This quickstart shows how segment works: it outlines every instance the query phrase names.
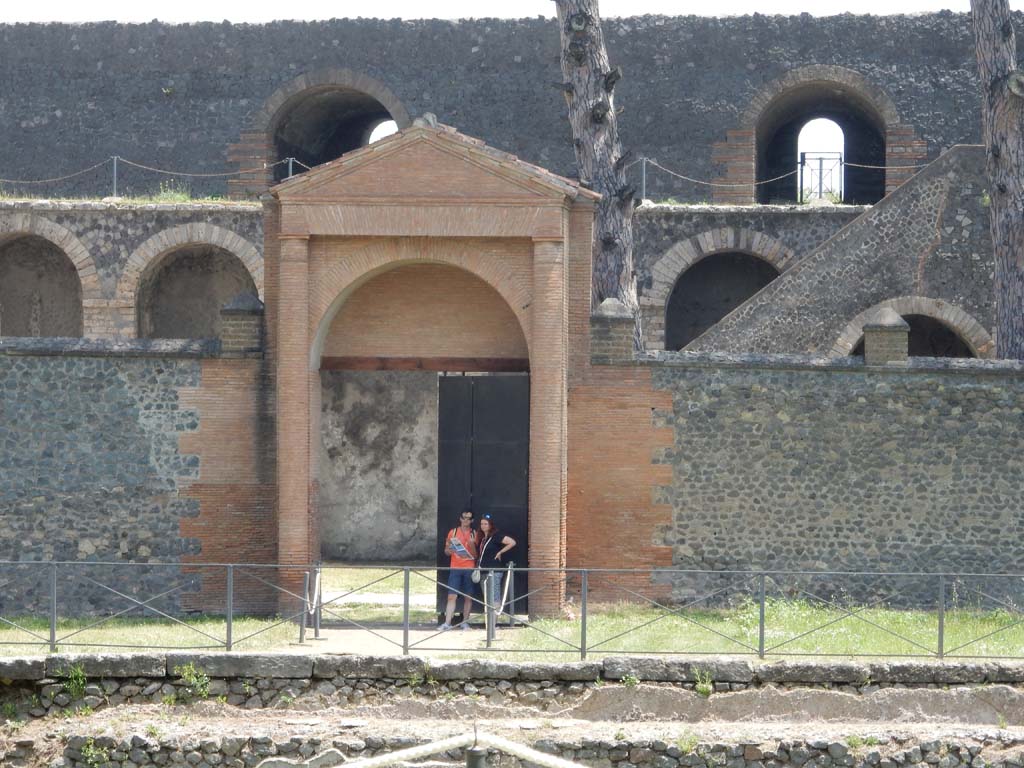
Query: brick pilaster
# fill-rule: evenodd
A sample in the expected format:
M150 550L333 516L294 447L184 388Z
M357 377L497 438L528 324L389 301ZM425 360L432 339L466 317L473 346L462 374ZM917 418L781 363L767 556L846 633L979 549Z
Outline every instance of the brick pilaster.
M315 553L310 552L311 526L309 506L310 472L310 423L308 299L309 260L308 238L282 236L280 240L280 253L276 339L277 461L279 562L283 565L308 563L315 559ZM295 587L296 573L284 571L281 578L290 588ZM301 576L297 576L297 583L301 588Z
M530 566L534 568L562 568L565 563L565 512L567 412L566 407L566 340L568 321L565 290L566 278L565 245L563 241L535 241L533 248L533 282L531 372L529 491ZM541 589L531 600L531 612L540 615L554 615L561 609L565 592L564 580L553 575L539 573L531 575L530 590Z

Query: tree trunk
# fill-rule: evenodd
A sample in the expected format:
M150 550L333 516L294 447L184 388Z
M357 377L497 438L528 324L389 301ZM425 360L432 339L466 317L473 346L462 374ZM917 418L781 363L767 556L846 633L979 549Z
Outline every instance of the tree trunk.
M987 154L987 172L989 183L991 232L995 259L995 329L997 358L1024 360L1024 97L1024 75L1017 68L1016 47L1008 0L971 0L980 83L982 91L982 125Z
M633 257L633 240L632 217L635 191L627 184L623 167L625 163L618 134L613 89L621 74L620 69L611 69L603 38L597 0L556 0L561 42L561 65L564 81L562 86L567 102L580 181L603 196L596 208L593 250L593 273L592 296L595 309L606 298L617 298L632 312L635 319L634 343L637 349L643 348Z

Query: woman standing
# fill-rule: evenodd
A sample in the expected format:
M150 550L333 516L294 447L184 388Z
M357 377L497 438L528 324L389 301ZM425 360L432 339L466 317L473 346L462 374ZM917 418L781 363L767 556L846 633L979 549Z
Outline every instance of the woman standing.
M490 575L491 593L489 597L485 595L485 600L494 606L496 613L500 614L502 607L502 572L504 568L503 556L516 546L516 542L512 537L502 534L494 522L491 514L484 514L480 521L480 530L483 540L480 546L477 564L485 577Z

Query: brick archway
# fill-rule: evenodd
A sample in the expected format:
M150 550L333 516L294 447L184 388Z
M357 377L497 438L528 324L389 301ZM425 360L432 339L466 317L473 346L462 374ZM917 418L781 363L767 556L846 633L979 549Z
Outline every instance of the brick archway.
M886 166L914 166L927 157L927 142L918 139L915 128L902 123L894 101L884 90L856 71L835 65L809 65L796 68L767 84L752 97L749 105L734 128L727 130L725 140L713 145L712 160L725 166L725 173L715 181L733 186L713 187L713 202L723 204L734 203L747 204L755 202L755 182L757 178L757 134L759 125L775 104L787 96L807 87L831 84L849 94L873 112L885 139ZM892 168L885 173L885 190L887 194L908 179L915 171L904 168Z
M400 130L411 125L411 118L405 106L384 83L370 76L346 68L328 67L299 75L276 89L250 120L248 129L242 132L239 142L228 147L228 165L237 165L238 171L249 171L228 181L229 196L235 198L250 198L263 192L273 183L273 171L265 166L275 162L273 136L277 122L292 101L306 93L335 88L347 89L368 95L381 104L391 115Z
M690 267L708 256L725 252L740 252L760 258L782 273L793 263L794 252L776 238L748 228L725 227L713 229L673 244L655 263L652 269L652 288L640 298L645 340L648 349L665 349L665 319L669 299L678 280Z
M520 326L529 358L529 563L539 569L564 567L567 478L569 291L569 254L586 253L586 291L589 295L589 255L595 194L444 127L418 120L416 125L274 187L266 207L267 303L268 334L276 391L279 560L283 564L307 564L321 551L317 523L318 474L315 447L320 432L320 359L332 318L355 290L389 269L415 263L448 265L470 273L498 293ZM564 601L564 583L549 572L531 575L531 590L540 590L530 609L553 614Z
M119 326L123 335L134 336L137 328L136 313L139 292L143 277L158 264L165 256L182 247L197 245L208 245L223 249L239 259L251 276L261 299L264 294L264 272L262 255L252 243L231 230L206 223L195 223L174 227L157 233L138 246L128 259L117 285L115 297L119 313Z
M35 236L47 241L61 250L74 266L81 285L83 308L83 337L100 337L112 335L113 330L108 324L108 302L103 299L100 281L95 262L87 247L67 229L48 219L25 212L0 217L0 243L22 236Z
M939 321L956 333L978 358L993 358L995 350L994 339L977 320L957 306L941 300L918 296L904 296L885 300L860 313L848 324L832 347L833 356L844 357L850 354L864 334L863 327L880 309L890 308L902 315L923 315Z
M332 320L349 296L362 285L386 270L409 264L440 264L459 268L479 278L496 291L514 313L529 349L531 322L529 308L533 300L532 289L507 263L481 260L472 245L457 241L440 242L432 238L373 241L350 259L330 264L317 274L310 293L310 370L318 370L323 348Z

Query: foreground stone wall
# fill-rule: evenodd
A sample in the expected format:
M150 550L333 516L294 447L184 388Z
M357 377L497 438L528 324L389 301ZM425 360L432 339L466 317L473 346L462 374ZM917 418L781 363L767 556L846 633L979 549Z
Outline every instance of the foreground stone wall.
M1024 441L1024 370L1020 364L916 358L906 367L865 367L858 357L831 362L805 358L698 356L687 352L649 355L654 391L672 393L672 408L655 411L654 424L674 430L674 445L655 454L654 462L672 467L672 482L654 490L655 501L673 510L663 541L672 545L674 567L700 569L1024 573L1018 507L1024 491L1024 458L1018 448ZM814 582L819 593L881 594L897 588L903 597L934 604L934 582L912 580L898 584L825 577ZM679 579L677 596L702 587Z
M4 178L39 179L74 172L115 155L160 168L210 173L238 170L227 165L227 149L245 131L266 130L251 124L275 90L301 75L333 67L374 78L391 91L410 116L433 111L444 122L559 173L573 173L574 165L562 94L547 84L560 81L558 32L554 20L388 21L367 19L265 24L37 24L0 26L0 93L5 94L0 111L0 169ZM931 157L954 144L978 140L978 90L969 15L944 12L914 16L756 16L715 18L651 16L604 20L611 61L627 74L615 91L625 145L689 176L709 180L719 175L711 160L712 144L722 141L763 87L796 67L819 64L851 68L890 96L903 123L917 128ZM111 194L110 166L46 189L41 194ZM652 172L648 176L649 195L670 194L686 201L708 199L708 190ZM121 164L120 188L133 192L156 189L167 178ZM186 180L194 192L224 192L225 179Z

